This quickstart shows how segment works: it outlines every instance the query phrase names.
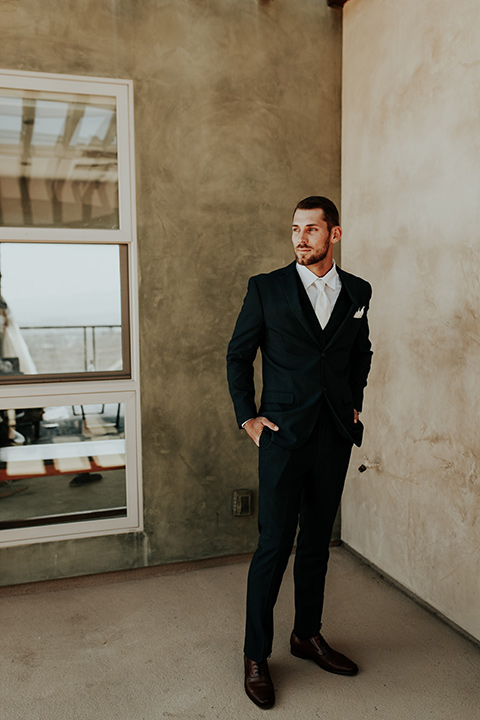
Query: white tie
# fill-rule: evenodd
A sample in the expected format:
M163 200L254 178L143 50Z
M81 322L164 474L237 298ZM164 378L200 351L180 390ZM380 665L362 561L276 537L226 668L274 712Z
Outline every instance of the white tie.
M315 304L315 312L322 328L324 329L331 315L331 306L325 290L325 282L319 277L315 282L317 289L317 296Z

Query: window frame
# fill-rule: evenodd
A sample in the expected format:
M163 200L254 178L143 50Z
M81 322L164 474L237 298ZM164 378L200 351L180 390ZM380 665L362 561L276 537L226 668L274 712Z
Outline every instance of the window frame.
M131 482L132 477L141 477L140 456L136 449L139 432L138 424L138 394L133 391L120 390L115 392L71 393L66 394L62 391L58 396L53 394L5 398L0 401L0 409L9 409L13 406L17 409L32 407L32 400L40 407L60 405L91 405L107 403L125 403L126 504L127 512L125 517L109 519L82 520L45 525L0 530L0 546L26 544L34 542L67 539L74 537L87 537L125 532L140 529L142 504L140 483ZM32 487L36 480L28 478Z
M117 105L117 147L119 207L119 229L49 228L37 228L33 226L14 227L0 226L0 240L11 241L45 242L49 243L60 242L85 242L84 235L88 232L89 242L112 243L119 244L132 242L134 234L135 208L130 189L134 181L133 132L133 81L99 78L89 78L67 75L55 75L39 73L25 73L18 71L0 70L0 89L4 87L13 90L27 90L56 92L72 95L81 94L90 96L94 95L115 97ZM120 147L130 147L130 153L121 152Z
M68 374L18 376L2 383L0 409L123 402L125 407L126 471L127 516L122 518L72 522L51 525L0 530L0 547L4 546L143 531L139 365L138 312L138 283L135 198L134 153L133 80L124 79L78 76L16 71L0 69L0 88L105 96L116 97L119 210L119 229L101 229L13 227L0 226L0 242L73 243L84 244L97 243L123 245L127 254L126 273L121 279L122 295L122 347L127 337L129 352L123 356L130 359L130 371L99 372ZM127 333L123 331L125 321ZM123 297L126 290L127 302Z

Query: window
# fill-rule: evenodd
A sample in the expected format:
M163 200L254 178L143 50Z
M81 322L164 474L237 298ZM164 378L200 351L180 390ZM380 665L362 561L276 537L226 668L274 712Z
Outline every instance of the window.
M124 245L71 243L11 243L1 242L0 248L0 382L32 382L32 376L60 379L85 378L85 372L91 377L128 377L130 372L127 265L128 250Z
M19 227L21 226L119 229L117 119L116 98L65 93L2 88L0 96L1 214L1 225Z
M133 114L131 81L1 71L0 76L0 383L3 387L0 405L0 545L46 539L141 529L139 431L136 248L133 166Z
M117 517L126 517L125 448L125 404L120 402L93 405L64 406L0 410L0 480L3 490L3 499L21 494L17 502L3 502L0 507L0 529L41 526L90 519ZM90 492L77 492L77 488L91 488Z

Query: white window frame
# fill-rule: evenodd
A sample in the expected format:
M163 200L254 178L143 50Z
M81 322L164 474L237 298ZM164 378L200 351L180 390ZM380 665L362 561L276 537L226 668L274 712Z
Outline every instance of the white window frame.
M4 70L0 69L0 88L106 96L116 97L119 198L119 230L63 228L0 227L0 240L11 242L70 243L103 243L124 244L128 247L130 352L131 377L124 379L66 381L3 385L1 389L0 409L84 405L124 402L125 408L127 516L122 518L73 522L0 531L0 547L4 546L143 531L139 365L138 316L138 285L135 200L133 98L133 81L125 79L88 77Z
M89 242L114 243L129 243L133 241L135 232L135 207L134 182L133 91L133 81L35 73L25 73L16 71L0 70L0 87L16 90L29 90L76 94L107 96L115 97L117 105L117 133L119 200L119 229L48 228L22 227L0 227L0 240L58 243L85 242L85 234L88 233ZM122 148L130 148L127 152L122 152Z

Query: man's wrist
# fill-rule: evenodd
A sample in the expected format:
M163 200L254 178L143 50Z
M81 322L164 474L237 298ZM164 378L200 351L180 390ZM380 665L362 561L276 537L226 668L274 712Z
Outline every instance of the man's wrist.
M243 430L245 426L249 421L254 419L253 417L248 419L242 423L241 427Z

